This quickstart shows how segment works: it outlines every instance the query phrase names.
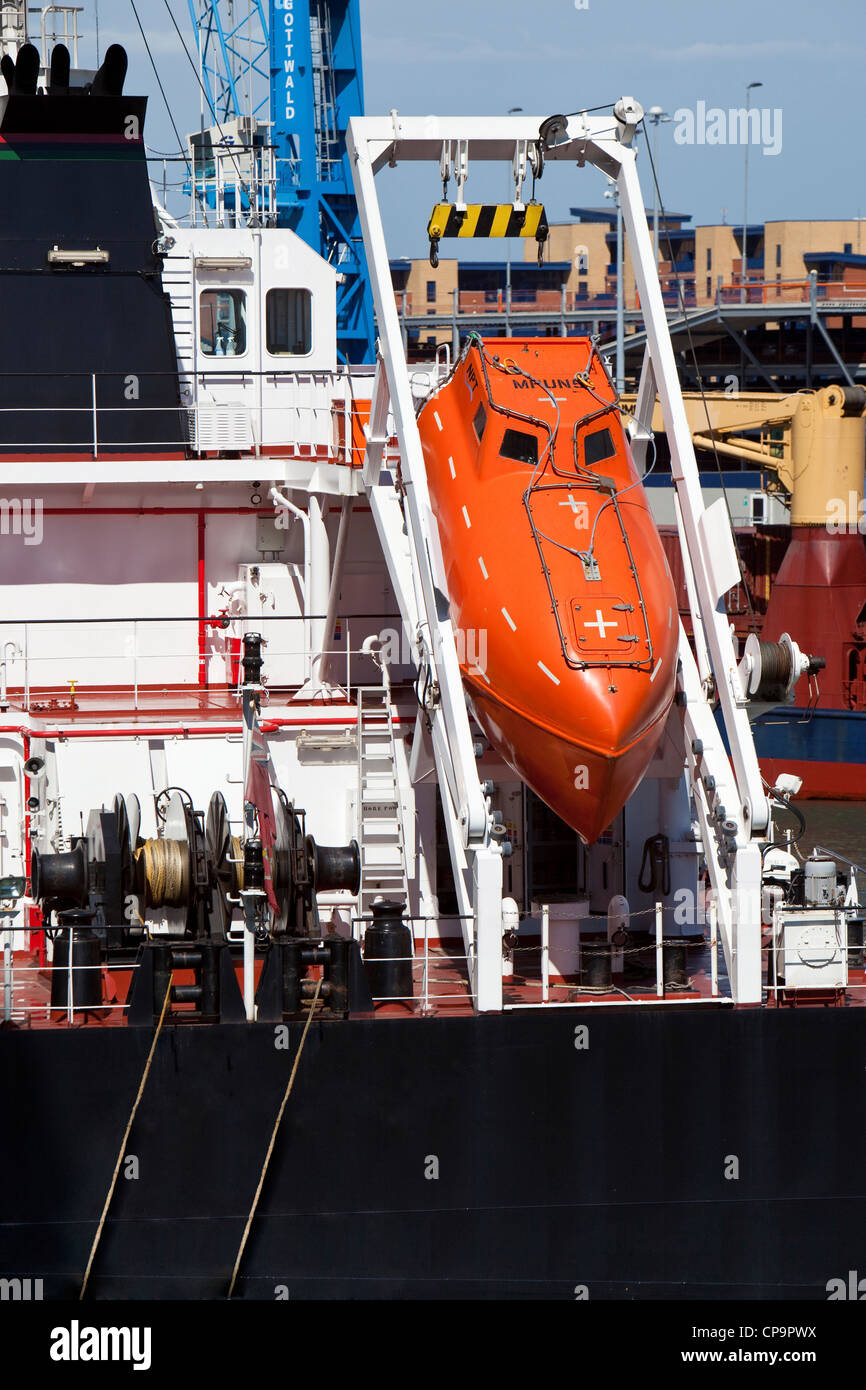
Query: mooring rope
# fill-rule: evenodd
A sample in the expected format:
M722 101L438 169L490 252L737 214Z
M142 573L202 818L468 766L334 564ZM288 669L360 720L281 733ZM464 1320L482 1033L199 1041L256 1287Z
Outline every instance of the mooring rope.
M322 984L322 977L320 977L311 1001L305 1026L289 1079L273 1129L256 1190L243 1234L235 1263L227 1296L228 1300L232 1297L244 1251L258 1204L279 1129L287 1103L292 1091L299 1064Z
M244 854L243 841L240 837L234 836L230 836L231 850L231 857L233 861L231 866L234 870L235 874L236 891L241 892L244 886Z
M136 852L136 858L144 860L144 875L148 904L152 906L186 906L188 899L188 846L182 842L167 838L157 839L147 839Z
M109 1208L112 1200L129 1137L138 1107L142 1098L169 1002L172 985L172 979L170 975L159 1019L138 1090L123 1137L111 1182L91 1249L79 1296L79 1301L83 1300Z

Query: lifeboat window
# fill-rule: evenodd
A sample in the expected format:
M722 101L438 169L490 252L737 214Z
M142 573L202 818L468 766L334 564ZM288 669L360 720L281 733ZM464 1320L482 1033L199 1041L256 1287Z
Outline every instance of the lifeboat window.
M584 456L585 466L591 467L605 460L615 456L616 452L610 431L605 428L584 437Z
M503 440L500 448L500 455L505 458L520 462L534 465L538 464L538 440L536 436L522 431L507 429L504 434Z
M266 343L268 353L273 356L284 355L308 355L312 349L312 333L311 292L306 289L271 289L266 296Z
M230 357L243 355L246 351L246 295L242 290L230 289L212 289L203 291L200 301L200 349L205 355Z
M486 425L487 415L484 405L480 403L473 419L473 427L477 438L480 444L482 439Z

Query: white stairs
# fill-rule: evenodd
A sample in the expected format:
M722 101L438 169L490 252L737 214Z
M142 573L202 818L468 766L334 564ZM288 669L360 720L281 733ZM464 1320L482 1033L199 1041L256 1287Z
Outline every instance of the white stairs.
M178 361L179 382L182 402L188 409L188 428L190 440L194 442L196 437L196 422L192 408L195 398L195 345L193 264L191 252L187 250L174 250L165 256L162 276L163 288L169 297Z
M377 898L401 899L408 906L408 887L402 805L397 775L395 740L389 685L378 687L359 687L358 692L358 783L359 841L361 856L361 885L359 897L359 917L369 918L373 904ZM361 921L362 934L369 922Z

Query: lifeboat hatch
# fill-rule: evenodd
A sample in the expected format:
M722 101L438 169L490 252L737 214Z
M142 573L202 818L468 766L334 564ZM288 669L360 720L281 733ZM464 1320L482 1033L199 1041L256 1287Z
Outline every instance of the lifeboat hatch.
M644 596L621 511L611 481L609 488L576 482L530 486L524 500L559 633L562 654L568 665L580 667L597 665L653 669L653 646ZM574 559L582 561L583 585L575 572ZM604 589L605 581L619 582L619 593Z
M571 598L570 603L572 643L578 656L592 660L608 657L618 660L624 657L634 657L641 641L635 620L636 615L634 605L626 602L618 595L594 595L590 598ZM646 644L645 640L640 655L645 656Z

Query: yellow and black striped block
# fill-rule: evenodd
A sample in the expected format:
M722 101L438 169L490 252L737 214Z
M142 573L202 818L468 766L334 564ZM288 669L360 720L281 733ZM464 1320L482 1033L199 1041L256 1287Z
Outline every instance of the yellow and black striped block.
M434 207L427 229L431 241L455 237L531 237L541 242L548 237L549 227L543 205L535 203L526 204L524 211L516 211L512 205L468 205L463 212L451 204L441 203Z

